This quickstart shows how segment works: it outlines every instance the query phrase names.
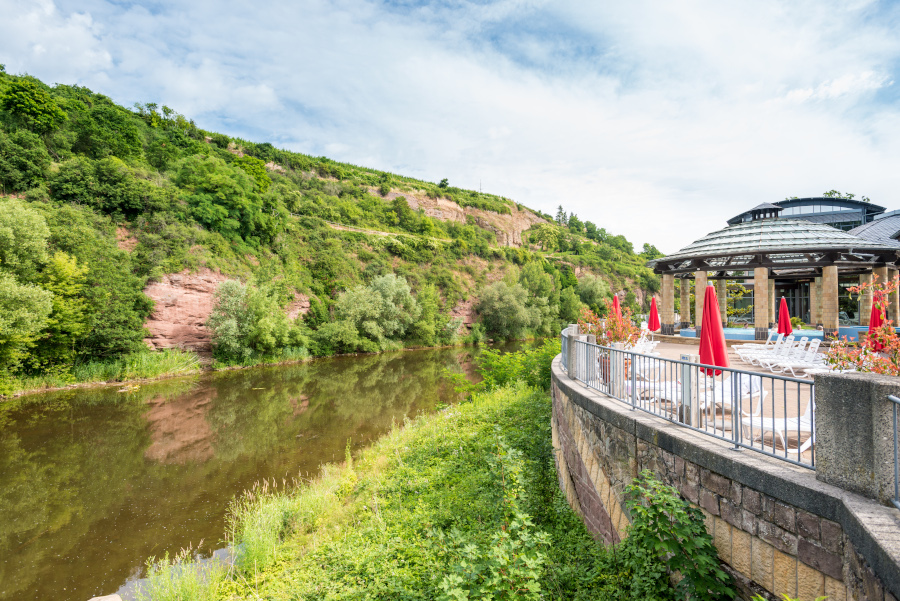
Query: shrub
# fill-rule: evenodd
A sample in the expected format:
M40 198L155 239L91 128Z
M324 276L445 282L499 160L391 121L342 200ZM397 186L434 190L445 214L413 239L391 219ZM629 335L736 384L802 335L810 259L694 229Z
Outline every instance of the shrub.
M20 130L7 134L0 130L0 191L24 191L41 184L46 176L50 165L50 157L44 145L39 136L26 130Z
M540 325L540 315L529 309L528 304L528 292L520 284L508 285L504 282L500 281L486 287L483 291L477 304L476 309L480 315L487 334L498 339L509 339L522 338L532 329Z
M604 305L604 300L611 297L611 291L609 285L601 277L587 274L579 278L576 288L577 293L582 302L586 304L590 309L599 313Z
M341 294L335 306L335 313L338 320L347 322L354 327L359 337L370 340L380 347L388 340L402 338L419 317L421 310L406 280L393 274L376 277L369 286L359 286Z

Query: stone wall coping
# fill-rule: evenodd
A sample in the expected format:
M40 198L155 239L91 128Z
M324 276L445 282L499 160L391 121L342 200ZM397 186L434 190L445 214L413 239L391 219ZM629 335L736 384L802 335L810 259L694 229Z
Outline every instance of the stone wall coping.
M588 412L622 430L675 455L781 501L840 524L851 542L895 597L900 598L900 510L882 505L873 500L817 480L815 471L770 457L749 449L735 450L729 443L694 431L639 409L632 410L630 406L572 379L562 370L560 356L556 356L551 367L553 380L572 402Z

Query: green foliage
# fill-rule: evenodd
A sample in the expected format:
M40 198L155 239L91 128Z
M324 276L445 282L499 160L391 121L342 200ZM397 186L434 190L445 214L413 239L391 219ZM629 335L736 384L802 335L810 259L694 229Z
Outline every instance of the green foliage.
M46 221L39 213L23 202L13 199L0 199L0 269L26 282L34 276L47 257L47 243L50 233Z
M0 100L0 108L10 114L15 122L38 134L46 134L59 127L67 119L66 114L62 111L43 84L31 78L18 78L13 80Z
M555 337L546 340L539 346L531 349L510 353L504 353L491 349L484 349L478 357L478 370L482 378L482 383L475 389L482 390L494 390L521 382L525 383L527 386L544 390L549 389L551 381L551 364L553 360L561 351L561 344L559 338Z
M611 297L612 293L608 283L598 276L588 274L581 277L578 281L576 290L579 297L583 303L596 313L601 312L605 300Z
M264 287L258 288L230 280L219 285L216 291L213 310L206 324L213 333L214 354L220 360L240 363L259 357L277 357L287 348L304 346L305 339L299 326L289 320L271 290Z
M575 323L580 316L583 304L572 286L564 289L560 294L560 299L559 318L564 323Z
M681 578L676 587L677 597L702 600L733 599L735 594L730 577L719 565L718 555L711 536L706 529L702 512L682 499L676 490L659 482L648 469L626 489L626 503L632 520L625 541L621 546L630 553L625 563L634 562L629 568L632 573L635 598L670 598L667 574L646 561L646 555L665 561L670 571L680 573Z
M218 592L226 571L225 566L219 561L209 561L202 564L191 562L190 548L183 551L170 560L168 553L160 560L151 557L147 562L147 576L137 587L137 600L142 601L211 601L218 598Z
M795 316L790 318L792 329L798 329L802 328L803 324L803 322L801 318Z
M74 120L73 129L76 136L72 150L94 159L100 159L113 156L125 159L138 157L142 154L143 139L131 113L125 109L115 105L106 99L102 100L76 116Z
M527 291L521 284L507 285L503 280L487 286L482 292L476 307L488 335L498 339L511 339L522 338L530 331L540 325L540 315L529 309L528 304L529 296Z
M390 274L375 278L368 286L359 286L347 291L339 297L335 306L336 319L352 326L358 337L354 349L344 330L333 330L333 334L340 335L340 343L337 347L348 351L361 350L367 352L388 348L388 341L402 338L419 317L421 310L405 278ZM324 335L320 327L320 339Z
M38 135L26 130L19 130L8 134L0 130L0 191L21 192L40 185L46 177L51 162L50 157L43 142Z
M52 293L52 309L40 338L32 353L31 361L33 366L44 364L62 364L74 362L76 356L76 345L88 331L88 305L83 293L88 267L78 263L76 258L58 250L47 262L39 278L42 288Z
M257 185L261 193L265 193L271 184L271 180L266 169L265 163L263 160L250 156L246 156L235 159L233 164L240 168L253 178Z
M39 333L45 326L52 309L52 293L33 285L21 284L11 275L0 271L0 373L18 366L27 351L37 338Z

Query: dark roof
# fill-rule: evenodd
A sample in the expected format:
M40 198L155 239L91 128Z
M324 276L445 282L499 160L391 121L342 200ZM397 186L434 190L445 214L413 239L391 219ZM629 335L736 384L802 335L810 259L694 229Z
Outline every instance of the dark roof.
M802 220L781 218L752 221L732 225L707 235L673 254L650 262L651 267L661 262L699 257L728 256L780 251L790 252L826 250L854 250L862 252L894 250L899 246L863 239L827 225Z
M770 209L783 210L783 207L774 204L768 203L762 203L751 209L751 211L756 210L763 210Z
M809 201L829 203L844 203L858 206L860 208L865 208L868 214L877 214L882 213L887 209L879 205L873 203L860 200L834 197L805 197L803 198L793 198L775 202L774 204L784 207L786 205L803 201Z
M848 231L848 233L866 240L900 248L900 243L895 239L900 231L900 211L894 211L875 220L852 229Z

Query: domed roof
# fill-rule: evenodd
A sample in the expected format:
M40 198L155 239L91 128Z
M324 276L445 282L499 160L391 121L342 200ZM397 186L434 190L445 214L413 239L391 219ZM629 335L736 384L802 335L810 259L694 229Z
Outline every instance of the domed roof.
M685 263L679 271L700 270L704 267L711 270L727 267L732 270L757 264L789 263L793 265L808 263L812 266L821 264L826 251L854 254L853 262L871 262L876 257L887 254L895 262L899 248L894 244L863 239L827 225L803 220L778 218L744 222L710 233L675 253L649 262L648 266L653 267L660 273L664 265L669 268L664 271L671 271L679 263L691 260L702 259L704 264L689 265ZM760 263L759 256L764 256L764 260Z

